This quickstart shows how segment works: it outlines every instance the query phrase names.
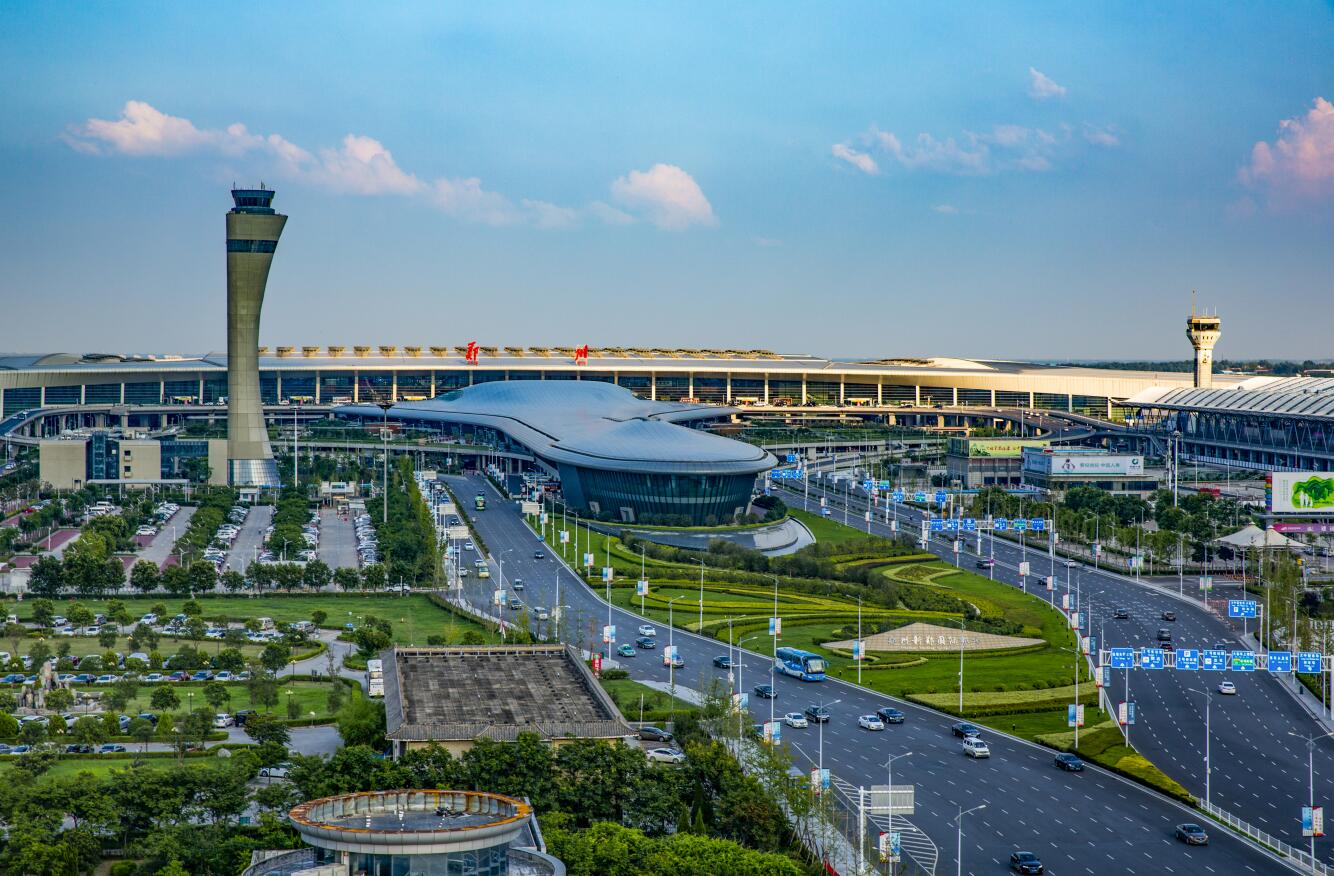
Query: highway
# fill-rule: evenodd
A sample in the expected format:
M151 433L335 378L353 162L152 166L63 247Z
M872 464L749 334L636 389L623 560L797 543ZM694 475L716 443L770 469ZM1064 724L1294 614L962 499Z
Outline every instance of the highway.
M1281 872L1284 865L1219 829L1211 829L1212 845L1202 848L1187 847L1173 839L1174 824L1199 820L1192 811L1131 782L1095 768L1076 775L1055 769L1052 751L990 731L983 734L993 753L989 761L966 758L950 731L951 717L833 679L817 685L768 674L769 659L750 652L744 662L744 687L771 680L779 694L772 704L775 715L832 700L832 721L824 727L824 766L852 785L884 784L886 756L913 752L894 763L894 785L916 785L916 812L909 820L933 839L939 851L938 873L954 872L956 835L952 822L959 807L987 806L965 818L963 873L1003 873L1011 851L1022 849L1038 853L1052 874L1202 873L1219 874ZM518 576L525 581L521 597L528 605L553 607L558 576L561 602L571 607L566 618L585 627L584 642L597 642L608 611L598 594L578 581L549 546L539 543L512 503L503 499L483 477L446 478L462 503L480 490L488 496L488 510L479 513L463 508L496 560L503 560L505 588ZM712 657L727 653L726 644L677 630L671 635L686 663L676 676L680 685L702 690L713 677L726 682L726 671L712 668ZM661 646L669 642L668 630L659 629L659 649L621 662L634 679L668 682L668 670L661 663ZM784 729L784 741L805 769L818 757L818 728ZM881 732L859 730L856 716L893 704L909 715L906 722ZM491 579L463 578L469 600L489 607L502 563L493 563ZM642 617L613 608L619 643L632 642ZM771 702L751 697L754 720L768 719ZM544 560L533 558L537 549L547 553Z
M1300 813L1309 796L1307 736L1325 732L1277 681L1267 673L1203 672L1136 670L1113 671L1109 692L1114 703L1125 699L1129 674L1129 699L1137 705L1137 719L1129 734L1134 747L1199 798L1205 798L1205 697L1209 697L1211 772L1208 797L1213 804L1304 851L1309 841L1301 836ZM1170 586L1145 584L1080 563L1070 567L1059 557L1050 561L1045 539L1025 550L1010 541L982 537L982 554L994 554L997 565L990 573L977 568L976 538L969 536L958 564L1013 586L1020 586L1019 563L1026 558L1032 569L1026 586L1044 593L1042 579L1051 574L1057 579L1056 600L1070 588L1072 605L1079 594L1091 623L1091 633L1106 647L1155 647L1159 629L1169 629L1176 647L1210 648L1225 642L1227 649L1255 648L1253 639L1244 644L1240 630L1202 607L1197 600L1178 598L1175 580ZM1334 740L1326 738L1316 741L1314 757L1315 799L1318 806L1334 799ZM843 496L812 483L810 491L811 510L817 513L821 495L837 510L831 517L840 521ZM902 504L897 511L901 534L917 535L923 513ZM928 549L946 561L954 562L951 540L937 536ZM853 526L861 521L869 498L859 488L851 500ZM1316 841L1316 857L1334 863L1334 851L1325 841ZM1237 695L1218 695L1217 686L1224 678L1235 682ZM881 505L871 531L889 536ZM1113 619L1116 608L1127 608L1129 619ZM1162 620L1164 610L1176 613L1174 623ZM799 491L792 505L801 508Z

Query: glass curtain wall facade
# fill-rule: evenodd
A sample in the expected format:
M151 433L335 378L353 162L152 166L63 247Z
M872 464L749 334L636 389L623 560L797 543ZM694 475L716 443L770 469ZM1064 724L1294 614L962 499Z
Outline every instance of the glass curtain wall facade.
M754 474L736 475L707 475L624 472L559 465L562 491L569 505L599 519L646 524L681 525L715 525L727 523L748 506L755 478Z
M430 854L401 855L352 853L350 857L350 873L354 876L508 876L508 847L503 845L479 850Z

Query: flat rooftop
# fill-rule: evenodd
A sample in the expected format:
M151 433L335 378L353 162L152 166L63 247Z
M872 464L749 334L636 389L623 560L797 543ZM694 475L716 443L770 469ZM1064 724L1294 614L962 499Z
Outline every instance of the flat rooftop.
M511 742L519 733L530 732L546 738L608 738L625 736L633 732L581 659L565 645L519 645L445 648L396 648L384 653L387 737L403 742L470 741L481 737Z

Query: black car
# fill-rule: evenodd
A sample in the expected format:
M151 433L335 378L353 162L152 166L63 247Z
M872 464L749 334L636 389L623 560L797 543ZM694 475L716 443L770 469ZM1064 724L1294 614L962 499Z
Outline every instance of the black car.
M812 705L805 708L804 713L808 720L817 723L827 723L830 719L830 713L828 709L821 706Z
M720 655L713 658L713 665L718 668L727 669L731 669L733 665L732 659L726 655Z
M1084 770L1084 764L1082 760L1074 754L1066 753L1061 753L1056 755L1054 761L1056 766L1061 769L1067 771L1075 772Z
M669 732L663 729L652 726L646 726L640 728L638 732L638 739L646 741L652 741L669 742L673 740L673 735Z
M1130 615L1128 610L1124 608L1116 608L1113 615L1114 619L1129 619Z
M159 722L159 718L157 714L149 712L143 712L136 715L137 718L149 721L152 725L156 726Z
M536 560L545 560L545 553L542 551L535 551L533 557Z
M1039 876L1044 873L1044 867L1040 860L1035 854L1025 851L1018 851L1011 854L1009 862L1010 869L1014 872L1022 874L1035 874Z
M639 649L651 650L656 648L656 640L651 637L644 636L636 639L635 644Z
M256 710L244 709L234 713L233 717L235 725L239 727L243 727L249 718L257 714Z
M64 753L69 754L92 754L95 750L92 745L82 744L69 744L64 747Z
M1157 640L1161 642L1171 641L1172 637L1172 634L1170 630L1166 628L1160 628L1157 633Z
M1199 825L1194 823L1185 823L1176 826L1175 831L1175 837L1189 845L1207 845L1209 840L1207 832Z
M755 695L763 699L774 699L776 695L773 686L766 684L757 685L752 689Z
M968 722L958 722L951 726L952 734L957 737L973 737L980 736L980 728Z
M886 707L877 709L876 713L882 720L885 724L900 724L905 722L905 714L895 708Z
M1161 613L1161 620L1169 622L1176 622L1176 616L1174 612L1169 610L1166 610Z

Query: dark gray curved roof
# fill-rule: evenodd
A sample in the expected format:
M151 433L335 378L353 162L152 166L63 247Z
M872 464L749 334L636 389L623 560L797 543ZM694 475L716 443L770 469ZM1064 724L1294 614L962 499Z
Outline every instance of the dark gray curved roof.
M677 424L724 415L731 409L643 400L624 388L597 381L494 381L451 392L426 401L398 403L388 411L392 419L479 425L497 429L550 462L607 470L683 474L757 474L773 467L777 461L759 447ZM382 418L381 408L370 405L348 405L333 409L336 415Z
M1291 378L1260 377L1249 380L1235 388L1191 388L1177 389L1158 387L1148 389L1130 398L1127 403L1136 407L1157 407L1167 409L1326 419L1334 418L1334 378L1295 377Z

